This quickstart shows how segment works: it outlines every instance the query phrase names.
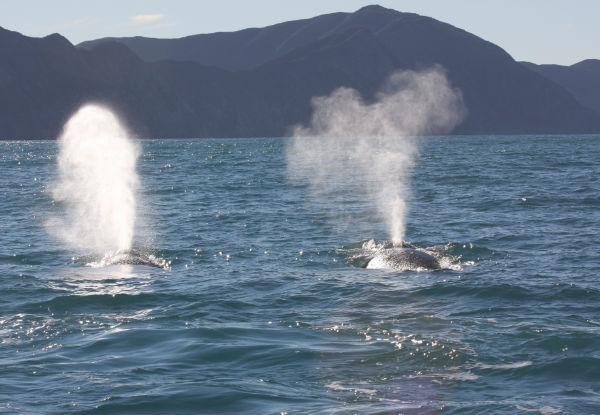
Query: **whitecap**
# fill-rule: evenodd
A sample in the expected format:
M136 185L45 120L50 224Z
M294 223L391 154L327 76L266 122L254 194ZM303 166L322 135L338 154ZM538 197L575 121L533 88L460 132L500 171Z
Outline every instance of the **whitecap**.
M534 363L531 361L523 361L519 362L504 364L499 364L491 365L480 363L477 364L476 367L482 369L497 369L501 370L516 369L526 367L531 365Z
M374 389L363 388L359 388L354 386L344 386L340 381L335 381L328 384L323 385L328 389L338 391L350 391L358 394L375 395L378 391Z

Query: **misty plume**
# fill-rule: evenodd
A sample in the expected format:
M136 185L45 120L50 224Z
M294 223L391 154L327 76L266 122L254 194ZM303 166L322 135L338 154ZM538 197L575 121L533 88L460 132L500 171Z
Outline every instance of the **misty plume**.
M61 214L50 219L46 224L50 231L61 239L68 247L99 254L131 249L136 215L136 191L138 184L136 162L139 152L138 146L128 136L127 132L113 113L105 107L89 104L82 107L68 120L58 141L58 154L57 158L58 176L51 188L54 201L62 207Z
M452 87L440 65L421 71L397 71L391 74L372 103L367 103L355 89L340 87L327 96L316 97L312 99L313 115L308 125L296 125L292 130L293 139L287 150L288 166L292 179L310 183L314 201L326 198L337 203L338 212L333 215L340 222L350 222L356 219L343 206L348 197L359 198L369 198L381 220L385 222L391 240L396 244L403 241L410 191L408 177L418 151L416 136L441 134L448 133L461 122L466 113L460 91Z

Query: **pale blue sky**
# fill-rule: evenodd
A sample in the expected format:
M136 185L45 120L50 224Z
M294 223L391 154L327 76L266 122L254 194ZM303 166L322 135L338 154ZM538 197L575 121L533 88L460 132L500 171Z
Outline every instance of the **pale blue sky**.
M569 65L588 58L600 58L600 0L378 0L298 0L294 1L260 0L237 1L231 0L92 0L1 0L0 26L36 37L58 32L74 43L106 36L140 36L171 38L194 34L236 30L251 27L260 27L289 20L304 18L337 11L354 11L367 4L379 4L386 7L433 17L469 31L502 47L516 59L540 63L553 63Z

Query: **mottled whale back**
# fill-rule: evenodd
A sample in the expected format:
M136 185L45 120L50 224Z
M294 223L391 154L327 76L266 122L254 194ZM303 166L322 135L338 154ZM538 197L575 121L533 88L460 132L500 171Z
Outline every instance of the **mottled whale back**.
M417 270L421 269L432 270L442 269L439 261L433 256L427 253L417 249L402 247L395 247L391 248L386 248L381 250L364 266L369 269L386 269L409 270Z
M166 269L170 268L171 261L168 261L162 258L157 257L152 254L147 253L134 249L129 250L125 250L107 253L100 259L92 261L86 263L86 265L93 267L101 267L113 265L143 265Z

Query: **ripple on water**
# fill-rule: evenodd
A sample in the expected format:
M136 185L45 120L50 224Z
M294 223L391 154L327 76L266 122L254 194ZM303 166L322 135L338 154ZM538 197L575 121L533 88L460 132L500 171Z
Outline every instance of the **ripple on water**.
M286 140L145 140L138 168L141 189L134 245L142 252L171 263L166 269L137 264L114 264L109 260L95 268L85 265L103 260L102 255L91 257L63 248L44 231L44 220L59 210L46 189L55 177L55 142L1 143L0 209L0 390L1 412L64 413L190 412L227 413L434 413L597 413L598 392L594 387L598 371L600 293L596 280L599 213L596 177L600 177L598 137L423 137L421 155L411 174L412 193L405 237L417 247L450 263L441 271L364 270L369 238L386 238L387 231L362 191L342 195L343 203L307 200L308 184L289 182L285 164ZM386 242L374 240L371 251Z

